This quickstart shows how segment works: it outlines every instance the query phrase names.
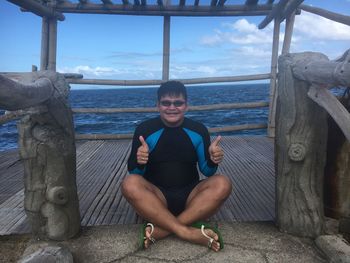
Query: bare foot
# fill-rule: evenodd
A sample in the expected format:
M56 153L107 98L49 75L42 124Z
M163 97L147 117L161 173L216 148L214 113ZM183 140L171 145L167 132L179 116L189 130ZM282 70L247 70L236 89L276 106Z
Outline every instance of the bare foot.
M185 239L193 243L200 244L208 247L213 250L213 251L218 252L220 249L219 237L218 236L213 230L209 229L204 229L204 233L208 236L214 240L211 243L210 247L209 247L210 241L210 239L206 237L202 234L201 230L196 228L190 227L190 233L188 237L186 238Z
M154 227L154 230L152 234L152 230L151 226L147 226L145 229L145 235L146 239L144 241L144 248L146 248L146 249L153 243L155 242L152 242L152 239L155 240L153 241L162 239L170 235L170 234L168 231L164 230L157 226Z

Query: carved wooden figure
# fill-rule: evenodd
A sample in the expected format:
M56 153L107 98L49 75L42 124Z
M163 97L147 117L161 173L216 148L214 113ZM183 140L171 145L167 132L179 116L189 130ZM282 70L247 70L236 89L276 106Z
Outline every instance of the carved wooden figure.
M26 84L14 81L0 75L0 108L11 110L26 109L29 113L18 123L20 155L24 162L25 190L24 208L31 224L33 233L41 238L47 238L55 240L64 240L72 237L77 234L80 228L80 218L76 182L76 152L74 136L74 128L72 115L68 100L69 87L63 75L50 71L40 71L21 75L18 80Z

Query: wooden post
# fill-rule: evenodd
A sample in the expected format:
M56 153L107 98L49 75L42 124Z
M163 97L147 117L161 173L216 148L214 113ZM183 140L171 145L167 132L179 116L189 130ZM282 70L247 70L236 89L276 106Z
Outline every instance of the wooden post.
M279 42L280 24L279 19L275 19L274 22L273 42L272 46L271 67L270 91L269 101L270 101L269 109L268 126L268 136L271 137L275 137L275 122L276 100L277 96L276 92L277 70L277 66L278 52Z
M57 43L57 20L55 19L50 19L49 22L49 41L48 60L48 65L47 69L50 70L56 71L56 63Z
M316 237L322 233L324 224L323 197L323 177L326 158L327 126L327 112L307 97L310 85L308 82L295 78L292 68L296 62L303 58L304 54L300 54L287 54L279 57L278 92L276 118L275 159L276 181L276 207L277 223L281 231L300 236L312 237Z
M49 24L48 20L50 20L46 17L43 17L42 19L42 23L41 42L41 53L40 66L40 70L46 70L48 66L48 56L49 30Z
M163 59L162 76L162 80L165 81L169 80L169 66L170 46L170 16L164 16L163 38Z
M289 53L290 49L291 42L293 30L295 18L295 10L290 16L286 18L285 32L283 44L282 50L282 54L284 54Z

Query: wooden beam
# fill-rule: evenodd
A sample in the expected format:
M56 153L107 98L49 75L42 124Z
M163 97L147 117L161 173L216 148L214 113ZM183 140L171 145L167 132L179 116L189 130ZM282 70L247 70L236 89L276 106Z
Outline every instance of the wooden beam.
M227 0L219 0L218 5L218 6L222 6L220 7L224 6L224 5L226 1Z
M27 1L19 0L7 0L10 2L14 4L32 12L39 16L44 17L50 17L58 19L60 21L64 21L65 19L64 15L62 13L55 11L55 9L51 7L46 6L34 0L25 0Z
M47 70L48 64L48 59L49 41L49 20L47 17L43 17L42 19L42 23L41 42L41 47L40 66L40 70Z
M48 60L48 64L47 69L50 70L56 71L56 67L57 47L57 20L52 18L50 19L49 20L49 41Z
M111 0L100 0L102 1L104 5L108 5L113 4Z
M282 54L284 54L289 53L290 49L294 24L295 18L295 12L293 12L288 18L287 16L285 27L285 32L283 44L282 50Z
M164 16L163 20L163 57L162 76L162 80L165 81L169 80L169 76L170 52L170 16Z
M300 9L311 13L316 14L323 17L340 23L345 24L350 26L350 16L340 14L325 10L320 8L308 6L309 5L300 5Z
M76 114L97 113L109 114L122 113L147 113L156 112L159 110L155 107L150 107L148 108L72 108L72 112ZM270 104L267 102L249 102L247 103L241 103L221 104L209 105L193 106L189 106L188 111L199 111L220 110L225 110L245 108L255 108L266 107Z
M75 114L85 114L90 113L88 114L95 113L105 114L126 113L147 113L158 112L158 109L155 107L148 108L73 108L72 111ZM221 104L209 105L193 106L189 106L188 111L197 111L220 110L225 110L245 108L255 108L268 107L269 103L267 102L249 102L247 103L241 103ZM29 112L28 110L8 111L4 114L0 116L0 123L1 125L8 122L18 119L25 115L32 114L37 114L41 112L39 111L44 111L46 109L44 106L41 108L37 108L39 107L34 108Z
M133 134L76 134L75 137L76 140L110 140L127 139L131 139L133 138ZM263 123L259 123L261 124L246 124L222 127L208 128L210 134L211 133L230 132L244 130L262 129L266 129L267 125Z
M314 101L320 106L325 109L338 125L342 131L349 142L350 142L350 115L348 111L333 94L325 88L317 85L312 85L307 93L309 98L310 98Z
M289 1L290 0L280 0L278 4L274 6L270 13L269 13L259 25L258 28L261 29L265 28L273 19L281 17L280 16L281 12L282 12Z
M98 79L66 79L70 84L74 84L97 85L102 85L125 86L142 86L155 85L159 85L164 81L160 80L120 80ZM271 79L271 74L267 72L267 74L245 75L240 76L222 77L199 78L185 79L176 79L186 84L201 84L208 83L231 82L245 81L258 80Z
M89 3L79 7L79 4L68 2L64 2L57 5L56 10L65 13L78 13L101 14L111 14L134 15L157 16L163 16L167 15L172 16L245 16L268 15L272 8L272 5L259 5L253 6L248 9L245 5L236 5L212 7L210 6L184 6L179 9L179 7L174 5L167 6L151 5L144 5L140 6L130 5L118 5L116 4L106 7L102 4Z
M300 53L300 57L293 67L293 73L295 77L299 79L307 82L311 84L320 84L329 87L341 86L346 87L350 87L350 49L348 49L339 60L335 61L330 61L327 56L320 53L306 52Z
M274 22L273 42L272 46L271 67L270 91L269 101L270 101L269 111L268 122L268 136L271 137L275 137L275 117L276 113L277 95L277 88L276 90L277 82L277 63L278 57L279 43L280 23L278 19L275 19Z
M296 11L298 7L304 0L291 0L282 13L280 17L280 22L283 22L285 18L290 17L291 14Z
M246 0L245 5L250 5L248 6L252 5L256 5L257 4L259 0Z
M211 2L210 6L212 6L212 7L217 5L218 1L219 0L211 0Z

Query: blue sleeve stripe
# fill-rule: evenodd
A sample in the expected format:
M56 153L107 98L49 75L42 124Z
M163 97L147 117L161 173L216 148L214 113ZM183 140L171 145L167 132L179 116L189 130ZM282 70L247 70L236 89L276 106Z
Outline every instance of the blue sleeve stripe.
M149 152L151 152L155 147L160 137L164 130L164 128L163 128L159 130L147 137L146 140L147 144L149 148Z
M131 171L129 171L129 174L135 174L144 175L145 169L142 169L136 168Z
M187 133L191 140L193 144L197 154L198 158L198 165L201 172L207 177L212 175L216 172L217 168L218 167L209 167L207 161L205 157L205 152L203 139L201 135L195 132L188 129L184 128L184 131Z

